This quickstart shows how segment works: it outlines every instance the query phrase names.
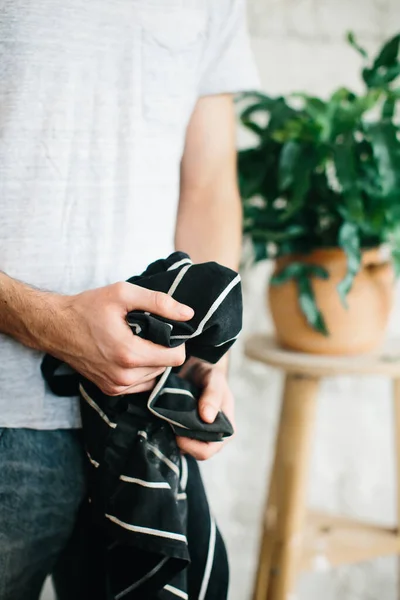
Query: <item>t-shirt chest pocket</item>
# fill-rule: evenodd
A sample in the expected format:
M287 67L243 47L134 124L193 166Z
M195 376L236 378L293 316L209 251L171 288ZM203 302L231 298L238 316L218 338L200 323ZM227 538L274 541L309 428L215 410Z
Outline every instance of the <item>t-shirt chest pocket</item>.
M159 122L168 126L186 122L196 97L201 71L202 58L206 43L207 17L205 10L192 8L181 8L177 10L155 7L140 10L141 36L142 36L141 53L143 117L147 120Z

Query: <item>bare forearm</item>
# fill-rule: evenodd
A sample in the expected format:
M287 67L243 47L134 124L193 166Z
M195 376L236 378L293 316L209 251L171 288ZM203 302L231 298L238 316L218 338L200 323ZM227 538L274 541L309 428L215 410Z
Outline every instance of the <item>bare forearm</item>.
M214 260L236 270L239 264L241 248L242 214L240 199L235 183L214 188L211 192L207 190L197 191L186 191L186 197L181 199L178 216L175 240L176 249L187 252L195 262L202 262Z
M237 269L240 261L242 234L242 212L240 198L236 185L232 184L229 186L223 186L220 190L207 193L198 193L192 192L193 196L182 199L178 216L175 240L176 249L187 252L194 262L216 261L233 269ZM217 365L226 373L228 368L228 359L226 355Z
M186 251L196 263L213 260L234 269L238 267L241 244L241 205L237 185L235 119L234 103L230 95L202 97L197 104L189 124L181 167L181 195L179 205L175 243L176 249Z
M51 331L54 327L55 318L61 307L61 297L50 293L35 289L0 272L0 332L9 335L26 346L45 351L48 347L48 341L51 337Z

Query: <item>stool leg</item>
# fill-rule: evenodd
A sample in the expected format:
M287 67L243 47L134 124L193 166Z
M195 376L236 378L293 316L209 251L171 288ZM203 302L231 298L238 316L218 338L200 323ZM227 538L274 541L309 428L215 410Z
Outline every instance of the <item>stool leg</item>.
M278 454L275 449L275 455L271 473L268 496L264 514L262 528L263 528L259 556L255 586L253 596L253 600L265 600L267 596L271 565L275 531L277 519L277 484L278 462Z
M399 537L400 535L400 379L393 379L393 393L394 415L394 428L396 464L396 477L397 499L397 529ZM397 596L400 600L400 576L399 579L398 592ZM398 566L398 570L400 574L400 560L399 558Z
M255 591L254 600L288 600L294 586L300 556L303 528L306 510L306 497L308 470L319 380L318 379L293 375L288 375L286 379L276 446L275 458L264 522L263 535Z

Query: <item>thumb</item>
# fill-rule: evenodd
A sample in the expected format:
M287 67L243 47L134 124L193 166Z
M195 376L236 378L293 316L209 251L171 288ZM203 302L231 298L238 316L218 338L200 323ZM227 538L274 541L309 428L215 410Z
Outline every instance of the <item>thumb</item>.
M193 309L186 305L180 303L167 294L162 292L150 290L130 283L125 283L124 290L124 300L126 304L127 313L133 310L141 310L158 315L171 320L184 321L191 319L194 314Z
M199 404L199 412L201 419L205 422L210 424L214 422L221 408L222 400L222 396L218 392L218 390L213 389L209 387L206 387L200 399Z

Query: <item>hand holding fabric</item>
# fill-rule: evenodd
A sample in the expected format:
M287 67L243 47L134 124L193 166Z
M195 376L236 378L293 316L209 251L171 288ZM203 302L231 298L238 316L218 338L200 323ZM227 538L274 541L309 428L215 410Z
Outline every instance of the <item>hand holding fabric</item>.
M181 370L181 376L191 381L203 391L199 401L199 413L202 420L206 423L213 423L217 415L220 411L226 414L235 431L234 406L234 397L230 389L225 368L220 363L216 365L212 365L204 361L194 359L190 359ZM200 461L208 460L222 449L227 441L232 438L227 438L220 442L204 442L185 437L177 436L177 444L182 451L191 455L196 459Z

